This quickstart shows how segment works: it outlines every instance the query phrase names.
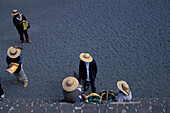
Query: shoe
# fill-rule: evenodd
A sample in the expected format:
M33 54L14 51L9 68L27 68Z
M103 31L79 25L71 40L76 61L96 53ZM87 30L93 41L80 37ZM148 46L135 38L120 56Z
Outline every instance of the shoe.
M2 100L5 96L5 92L3 95L1 95Z
M22 46L24 46L24 43L22 43Z
M23 84L25 85L23 85L25 89L26 86L27 88L28 83L27 82Z
M20 81L16 80L15 79L14 84L16 84Z
M27 41L27 43L32 43L32 41Z

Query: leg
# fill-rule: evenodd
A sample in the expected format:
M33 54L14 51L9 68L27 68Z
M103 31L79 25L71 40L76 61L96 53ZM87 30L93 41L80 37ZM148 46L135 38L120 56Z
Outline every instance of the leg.
M19 75L20 77L19 73L14 73L16 77L16 81L15 79L14 84L17 84L20 80L19 79Z
M84 92L88 90L89 88L89 81L84 80L84 82L83 86Z
M93 93L96 93L95 80L91 80L90 82L91 86L91 89Z
M31 43L30 39L29 41L28 30L24 30L24 33L26 38L26 42Z
M24 87L27 87L28 83L28 80L26 75L25 74L24 69L23 71L23 66L21 64L21 71L19 73L19 78L18 76L19 81L23 81L24 85Z
M20 38L22 45L24 45L24 41L23 32L22 31L18 31L18 32L20 36Z
M0 85L0 98L4 98L3 94L4 96L4 92L1 86L1 82Z

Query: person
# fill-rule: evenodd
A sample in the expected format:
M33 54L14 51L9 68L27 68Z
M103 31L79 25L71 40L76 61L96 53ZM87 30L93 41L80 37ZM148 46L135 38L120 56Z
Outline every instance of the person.
M96 93L95 80L97 72L97 65L95 61L90 55L89 53L81 53L79 57L80 57L81 61L80 59L79 68L79 80L82 84L83 86L84 92L88 90L89 86L89 84L91 85L91 89L93 93Z
M68 77L64 79L62 83L63 93L64 97L64 101L66 102L73 103L80 102L81 98L81 88L77 86L79 86L79 81L74 77Z
M130 90L129 85L124 81L118 81L117 84L118 89L119 89L116 94L116 100L117 102L121 102L130 101L132 98L132 94Z
M15 46L11 46L13 47L8 48L7 52L6 61L8 65L7 69L8 68L12 67L12 64L10 63L15 63L19 64L19 65L15 72L14 73L17 78L14 82L16 84L21 81L22 81L24 85L22 86L27 87L28 83L28 81L27 77L24 72L23 67L21 60L22 60L21 49L23 49Z
M13 9L13 13L11 15L15 16L13 18L13 23L17 30L20 36L20 39L23 46L24 46L24 41L25 43L24 39L23 34L25 34L26 40L26 42L31 43L33 42L29 40L28 31L28 29L24 30L23 25L23 23L26 23L27 20L26 17L15 9L14 11ZM22 21L25 20L26 20L26 21Z
M2 90L1 82L1 78L0 80L0 102L5 96L5 94L3 88Z

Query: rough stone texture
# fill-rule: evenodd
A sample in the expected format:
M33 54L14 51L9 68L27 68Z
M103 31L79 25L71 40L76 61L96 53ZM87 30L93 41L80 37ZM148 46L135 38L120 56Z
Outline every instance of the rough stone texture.
M79 54L82 52L89 52L96 61L98 66L98 72L96 80L97 92L98 92L102 89L112 89L116 92L116 82L119 80L124 80L128 82L132 91L134 98L144 98L142 97L160 98L169 97L170 91L170 76L170 61L169 63L170 55L170 2L167 0L42 0L1 0L0 7L0 12L1 16L0 21L0 63L0 76L2 79L2 85L6 93L6 98L29 98L45 98L62 99L61 83L64 78L73 74L73 70L78 72L79 58ZM29 79L29 83L27 88L23 88L22 84L14 85L13 83L15 77L5 72L6 66L5 58L8 47L15 45L17 46L21 46L19 36L12 22L12 18L11 14L13 9L17 9L26 16L31 25L29 30L29 34L32 44L25 44L24 48L22 52L24 69ZM31 111L30 107L27 108ZM43 106L42 111L45 109Z
M120 103L118 102L98 104L93 103L74 103L76 104L65 103L50 99L30 99L22 98L16 99L12 98L14 99L5 99L1 102L0 103L0 112L9 113L32 113L30 112L37 113L137 113L151 113L149 112L158 113L169 113L170 111L170 99L168 98L161 99L155 98L152 99L146 98L130 102L129 103L127 102Z

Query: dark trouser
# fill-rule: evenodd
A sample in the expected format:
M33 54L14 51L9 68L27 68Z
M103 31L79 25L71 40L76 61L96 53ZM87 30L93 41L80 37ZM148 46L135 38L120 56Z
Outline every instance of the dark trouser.
M24 39L23 34L25 35L26 41L27 42L29 42L28 30L23 30L25 31L18 31L18 32L20 36L21 42L24 43Z
M92 80L89 82L85 80L84 79L84 84L83 85L84 91L87 91L89 87L89 83L90 83L92 92L95 93L96 93L95 80Z
M2 94L3 96L4 92L1 86L1 82L0 85L0 99Z

